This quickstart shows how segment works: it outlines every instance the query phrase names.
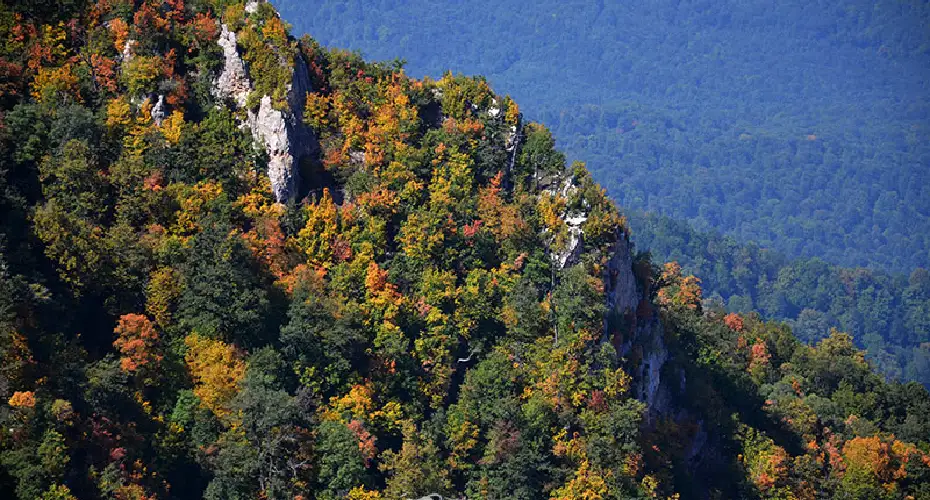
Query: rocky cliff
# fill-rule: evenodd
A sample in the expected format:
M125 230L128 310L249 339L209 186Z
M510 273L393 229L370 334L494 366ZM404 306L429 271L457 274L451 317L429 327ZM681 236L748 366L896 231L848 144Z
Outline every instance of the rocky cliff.
M224 60L223 69L214 81L213 92L218 99L228 102L237 109L246 111L242 123L249 128L256 142L264 147L268 162L267 171L275 197L278 202L284 203L295 198L298 194L300 162L316 151L316 142L312 130L303 124L303 111L305 95L312 90L306 62L299 53L295 56L290 81L287 85L286 107L282 110L276 107L270 95L261 95L257 106L247 107L254 86L250 77L248 66L241 56L236 33L223 23L218 43L222 49Z

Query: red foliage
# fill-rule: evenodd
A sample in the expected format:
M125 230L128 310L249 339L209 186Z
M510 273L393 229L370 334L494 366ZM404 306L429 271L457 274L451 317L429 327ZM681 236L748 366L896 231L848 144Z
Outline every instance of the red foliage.
M112 59L100 55L95 53L91 57L91 64L95 81L101 88L114 93L117 89L116 70L116 62Z
M16 96L20 94L22 71L23 69L21 65L8 61L4 58L0 58L0 98Z
M117 447L110 450L109 457L112 462L116 462L119 461L126 456L127 452L125 448L121 447Z
M350 242L340 235L335 238L333 242L333 256L336 262L344 262L349 260L352 258L353 254L352 248Z
M156 170L151 174L143 179L143 189L147 191L152 191L156 192L162 190L164 186L164 178L163 174L160 170Z
M593 390L588 400L587 407L597 412L604 412L607 408L607 404L602 390Z
M210 14L198 13L191 22L191 25L195 39L198 43L207 44L216 40L218 34L217 31L216 21Z
M463 235L467 238L473 238L479 230L482 223L481 219L478 219L469 224L466 224L463 228Z
M369 432L365 429L363 423L358 420L352 420L347 426L356 436L359 441L358 446L361 453L365 460L366 467L370 467L372 460L377 456L376 438Z

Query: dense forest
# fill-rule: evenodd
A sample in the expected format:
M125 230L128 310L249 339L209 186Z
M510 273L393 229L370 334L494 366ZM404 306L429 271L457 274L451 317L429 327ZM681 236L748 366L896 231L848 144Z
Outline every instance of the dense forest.
M380 499L432 498L603 499L637 498L930 499L930 395L920 383L885 382L845 332L810 333L816 344L800 342L786 324L764 321L754 312L728 312L676 263L661 264L631 250L629 223L582 163L567 163L547 127L525 120L514 100L495 94L482 77L410 78L399 62L371 64L352 52L325 48L307 35L297 41L270 4L229 0L18 0L0 6L0 494L17 499Z
M800 340L811 344L820 341L832 327L849 333L883 373L892 378L918 381L930 386L930 272L920 267L907 276L891 274L865 268L842 268L828 264L819 259L790 259L752 244L740 244L734 238L696 231L686 223L657 215L629 212L628 216L636 245L649 250L655 260L679 262L685 271L701 278L706 300L734 312L757 311L766 318L786 320Z
M776 4L763 0L661 0L648 2L538 1L529 6L516 0L459 2L338 0L274 0L298 31L311 33L323 43L358 49L377 59L405 58L410 74L438 76L448 69L485 74L498 90L512 94L530 117L550 126L570 160L585 160L595 177L623 207L690 221L699 231L713 229L793 257L817 258L846 267L866 266L904 273L930 265L930 7L922 0L783 1Z

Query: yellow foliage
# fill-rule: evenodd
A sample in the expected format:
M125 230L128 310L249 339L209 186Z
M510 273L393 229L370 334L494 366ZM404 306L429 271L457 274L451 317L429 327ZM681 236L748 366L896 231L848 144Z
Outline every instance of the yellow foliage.
M69 51L67 44L67 25L60 21L57 25L47 24L42 27L41 40L40 44L47 52L47 60L53 61L60 60L68 55Z
M505 114L505 121L510 124L515 126L519 123L520 117L520 111L519 107L516 102L512 100L508 95L505 99L507 103L507 110Z
M223 192L221 184L211 182L201 182L187 190L183 191L180 201L181 209L177 214L176 224L172 231L176 235L189 236L200 230L197 221L199 220L205 205L219 197Z
M109 101L107 105L107 116L106 125L110 128L115 128L128 126L132 120L132 115L129 100L124 96L120 96Z
M550 498L560 500L599 500L608 497L608 485L606 479L609 479L611 475L610 471L598 471L595 467L594 469L586 458L581 463L575 473L573 478L561 488L556 490L551 494Z
M328 189L324 188L320 201L316 204L308 204L305 209L307 221L304 227L299 231L297 240L300 247L307 255L309 263L321 266L325 266L331 264L333 260L333 245L339 232L339 212Z
M129 94L134 96L147 92L153 91L155 83L162 75L162 69L163 61L161 57L157 56L147 56L137 55L123 65L123 78L125 79Z
M376 490L366 490L364 486L357 486L348 492L347 496L345 498L348 500L376 500L382 498L381 494Z
M618 368L615 370L606 370L606 385L604 391L606 395L612 398L618 397L628 392L632 379L622 368Z
M175 110L162 122L161 129L162 133L167 141L171 144L177 144L180 139L183 127L185 122L183 113L179 110Z
M279 218L284 214L285 210L284 205L277 203L272 194L270 180L268 176L263 175L258 177L257 182L248 193L242 195L237 199L235 204L241 209L245 215L253 219L268 218Z
M410 214L402 227L398 238L405 254L414 259L427 260L443 246L445 239L445 234L443 230L441 221L436 219L433 213L426 213L421 211Z
M194 382L194 392L201 401L202 405L224 420L231 416L230 402L238 392L238 385L245 375L246 365L236 347L217 340L210 339L193 332L185 340L186 349L185 360Z
M319 93L312 93L308 92L306 95L306 101L304 115L304 122L308 125L319 131L327 128L331 125L330 114L332 107L329 97Z
M180 277L178 272L170 267L163 267L153 271L146 289L146 311L154 318L156 323L163 328L167 327L171 321L171 312L175 302L180 295Z
M66 64L60 67L52 68L43 67L39 69L32 86L32 95L38 102L53 102L65 95L69 95L79 101L81 100L78 90L78 79L73 73L71 64Z
M372 400L374 392L370 386L366 385L357 384L352 387L348 393L341 397L331 397L329 407L323 410L322 418L325 420L336 421L348 421L354 419L367 420L374 404Z
M545 230L552 234L551 239L551 247L553 251L560 252L567 247L569 240L569 233L567 224L561 215L565 212L567 200L558 194L543 193L538 197L537 210Z

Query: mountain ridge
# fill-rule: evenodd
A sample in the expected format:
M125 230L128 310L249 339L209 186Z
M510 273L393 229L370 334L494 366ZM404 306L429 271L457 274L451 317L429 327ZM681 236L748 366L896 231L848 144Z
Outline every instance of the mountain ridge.
M845 267L867 266L908 273L915 267L928 267L926 232L929 196L922 191L929 158L925 149L928 87L927 12L924 2L787 2L774 9L766 2L655 2L649 5L543 2L522 10L515 2L436 5L416 0L368 5L355 1L334 0L315 3L313 16L297 17L304 5L300 0L276 1L286 16L292 12L298 31L312 32L320 41L361 50L374 58L406 57L412 74L438 76L449 68L484 74L501 90L510 93L523 104L529 117L550 127L570 159L585 160L597 179L622 206L687 220L701 230L713 229L800 258L818 257Z
M0 6L0 68L4 69L0 139L0 293L0 488L22 499L127 498L450 498L814 498L818 493L857 498L918 498L930 494L930 395L918 384L887 383L873 371L847 335L835 332L815 346L802 345L783 324L704 307L699 281L672 262L661 267L631 249L627 221L581 163L567 165L548 128L524 120L514 100L494 93L484 78L447 75L438 81L409 79L397 63L371 63L350 52L325 49L309 37L296 41L269 3L219 0L98 1L49 5L23 2ZM217 91L216 82L241 59L248 95ZM287 98L302 62L310 79L300 109ZM308 155L288 124L296 115L313 133ZM269 130L249 130L250 116L263 111L274 121Z

